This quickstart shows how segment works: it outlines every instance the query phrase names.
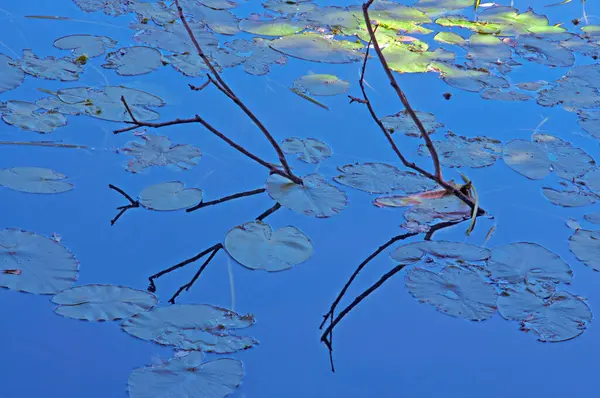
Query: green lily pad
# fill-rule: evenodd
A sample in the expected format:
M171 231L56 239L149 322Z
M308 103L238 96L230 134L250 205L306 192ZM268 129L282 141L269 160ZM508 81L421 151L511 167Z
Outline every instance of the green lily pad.
M65 192L73 189L74 185L66 181L67 177L51 169L34 167L15 167L6 169L0 169L0 186L12 189L17 191L29 193L52 194Z
M140 142L129 142L127 147L122 148L118 151L134 157L128 164L127 170L133 173L137 173L149 167L156 166L165 166L172 165L185 170L190 166L196 165L195 160L203 155L197 147L187 144L173 144L169 137L146 134L140 137L144 141Z
M336 75L322 74L311 74L300 77L293 82L293 87L301 92L316 96L330 96L342 94L348 91L350 84L346 81L339 79Z
M79 264L72 253L66 248L50 238L30 232L17 229L5 229L0 231L0 286L13 290L39 294L54 294L72 286L77 277Z
M558 190L547 187L543 187L542 190L544 197L554 204L565 207L578 207L590 205L597 202L600 198L598 196L592 193L580 190Z
M0 54L0 93L11 90L19 86L23 82L24 78L24 72L18 67L18 63L11 58L3 54Z
M258 35L267 36L274 36L278 37L296 34L297 33L305 29L306 25L305 23L294 21L287 19L280 18L276 19L259 20L247 19L242 19L239 23L239 27L242 31Z
M466 40L461 36L453 32L439 32L434 36L434 40L442 43L451 44L455 45L462 46L466 45Z
M131 76L149 73L159 68L162 64L160 51L150 47L139 46L125 47L109 53L106 58L107 63L101 66L108 69L115 69L117 74L124 76Z
M187 32L181 24L175 23L169 23L162 27L146 24L135 24L130 27L138 30L133 37L151 47L177 53L195 53L197 51L190 40ZM207 29L205 25L197 22L190 22L189 25L201 47L205 50L209 47L214 47L218 46L218 40L214 34Z
M440 48L430 51L413 51L408 45L401 43L396 43L386 47L382 51L391 69L397 72L404 73L423 73L431 70L431 66L440 62L450 62L455 60L455 54L444 49Z
M147 292L126 287L112 285L90 284L92 285L77 286L62 291L54 296L51 301L59 306L54 311L59 315L70 318L91 321L109 321L128 318L138 313L150 310L157 304L158 300L153 294Z
M518 44L515 48L515 52L528 61L550 66L563 67L573 66L575 59L573 54L569 49L562 46L558 43L540 38L532 35L528 35L526 36L520 36L516 39Z
M433 141L434 146L439 156L440 163L448 167L467 167L478 168L492 165L500 157L502 149L501 142L491 138L481 136L470 138L456 135L452 133L447 133L445 140L437 141ZM425 145L421 144L419 148L418 153L423 156L431 156Z
M237 262L246 267L255 270L259 269L273 272L289 269L309 259L314 251L311 241L307 236L295 227L290 226L281 228L274 231L269 225L260 221L253 221L233 228L227 233L224 243L226 250Z
M70 81L79 80L79 74L83 72L83 67L75 62L75 59L67 57L59 58L52 57L38 58L30 49L24 49L20 64L21 70L27 74L37 77L53 80Z
M92 12L101 11L108 15L113 16L118 16L126 14L130 11L129 6L131 2L130 0L72 0L82 11L90 13Z
M99 56L105 53L108 48L112 48L116 46L117 42L109 37L103 36L98 36L86 34L73 35L65 36L55 40L53 44L54 47L65 50L70 50L75 57L85 56L91 58Z
M311 12L317 8L317 5L310 0L268 0L263 3L263 7L271 11L282 14L298 14Z
M450 86L463 90L473 92L478 92L486 88L507 88L511 86L504 77L493 75L487 69L470 68L460 65L454 65L436 62L430 66L430 69L437 71L441 74L442 79Z
M581 261L588 266L592 267L595 271L600 271L600 236L597 231L579 229L569 238L569 247L572 253Z
M286 178L276 174L271 174L266 181L266 188L269 195L283 206L299 213L319 218L326 218L337 214L343 210L347 203L347 198L345 193L336 187L326 182L325 178L318 174L312 174L302 178L303 185L296 184Z
M484 261L491 257L491 251L485 248L461 242L443 241L423 241L406 244L401 246L390 253L390 257L395 261L399 263L408 265L423 261L426 255L433 255L438 261L446 259L468 262Z
M277 51L292 57L310 61L337 64L357 62L363 60L363 55L357 51L363 47L363 44L341 40L327 39L316 33L304 33L291 36L285 36L270 42L270 47Z
M201 202L203 195L202 189L196 188L185 188L184 183L179 181L170 181L149 186L145 188L140 192L139 199L142 206L151 210L164 211L171 211L189 208Z
M332 152L331 148L328 145L321 141L313 138L301 139L294 136L283 141L280 146L285 153L297 153L300 160L307 163L315 164L331 156Z
M283 65L287 63L287 57L283 54L270 48L271 41L259 38L254 38L252 42L241 39L236 39L231 42L226 43L226 46L230 48L239 55L245 56L244 69L248 74L259 76L268 74L270 71L270 66L274 64Z
M439 311L452 316L474 321L482 321L490 318L496 311L497 294L495 288L481 277L477 273L454 266L447 266L439 273L420 268L414 268L408 271L406 277L406 286L410 293L421 302L426 302L434 306Z
M44 110L36 104L23 101L8 101L4 104L0 103L0 112L3 121L20 129L42 133L50 133L57 128L67 125L67 119L63 114L53 110Z
M415 123L406 110L403 110L394 115L384 116L381 120L386 128L392 133L400 132L408 136L416 137L420 137L420 132ZM433 113L415 111L415 113L429 134L433 134L437 128L444 127L443 123L437 122Z
M497 88L490 88L480 93L483 99L491 100L504 101L525 101L533 99L532 97L526 94L521 93L517 91L501 91Z

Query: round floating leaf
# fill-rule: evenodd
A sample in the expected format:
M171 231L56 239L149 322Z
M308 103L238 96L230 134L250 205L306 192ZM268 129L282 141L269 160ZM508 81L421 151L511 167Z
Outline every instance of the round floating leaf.
M71 50L74 57L79 57L85 55L86 57L91 58L99 56L105 53L106 49L115 47L117 43L115 40L105 36L97 36L85 34L79 34L75 35L71 35L60 38L54 41L54 47L65 50Z
M445 63L437 62L431 66L431 70L435 70L439 72L446 83L451 86L463 90L473 92L478 92L488 87L495 88L507 88L511 86L504 77L494 75L485 70L477 68L469 68L459 65L453 65Z
M258 35L279 37L283 36L292 35L301 31L306 27L306 24L300 22L292 21L288 19L278 19L260 20L244 19L239 22L239 27L242 31Z
M330 96L342 94L348 91L350 84L334 75L324 74L312 74L303 76L295 80L293 84L293 87L301 92L316 96Z
M258 76L268 74L270 71L270 65L275 64L282 65L287 62L287 57L281 53L272 49L269 45L271 41L259 38L255 38L252 42L240 39L237 39L227 43L226 45L238 54L251 54L245 59L244 66L244 70L249 74Z
M581 128L587 132L593 137L600 140L600 111L588 111L580 110L578 113L578 122Z
M18 68L18 63L14 61L9 57L3 54L0 54L0 93L13 89L17 87L23 82L24 78L24 74L22 70Z
M569 238L569 248L578 259L595 270L600 272L600 234L596 231L579 229Z
M434 40L442 43L458 45L461 46L466 45L466 40L461 36L455 33L451 32L439 32L434 36Z
M268 0L263 3L263 7L269 10L282 14L289 14L306 13L311 11L317 8L317 5L311 2L313 0Z
M194 206L202 201L203 193L201 189L197 188L185 188L184 183L179 181L171 181L148 186L141 191L139 197L141 205L151 210L166 211L173 211L188 208Z
M478 168L492 165L500 155L502 150L501 142L492 138L481 136L470 138L455 135L447 132L445 140L439 141L432 141L440 158L440 163L448 167L467 167ZM425 145L421 144L418 151L419 155L430 156L430 152Z
M403 110L394 115L386 116L381 119L385 127L392 133L398 132L413 137L420 137L420 132L415 123L406 110ZM415 111L415 113L428 133L433 134L437 128L440 128L444 126L441 122L436 122L434 114L425 112Z
M342 174L333 178L338 183L370 193L387 193L395 190L399 190L410 194L430 190L436 187L436 183L420 175L410 171L401 171L394 166L382 163L368 163L347 164L343 166L339 166L338 169Z
M153 294L147 292L126 287L112 285L90 284L92 285L77 286L64 290L57 294L52 298L52 302L59 305L55 310L56 313L65 317L90 321L107 321L127 318L138 313L150 310L157 304L158 300Z
M586 173L582 178L586 185L590 189L597 194L600 194L600 168L595 168Z
M595 224L600 224L600 212L595 212L597 213L586 214L584 217L587 221L592 223Z
M42 59L37 57L30 49L24 49L20 64L22 71L30 75L46 79L66 81L73 81L79 79L79 73L83 72L83 67L75 62L75 59L66 57L62 58L48 57Z
M134 157L128 164L127 168L129 172L135 173L139 172L148 167L155 166L164 166L173 165L183 169L196 165L195 159L201 157L202 153L197 147L187 144L173 144L171 140L165 136L158 136L147 134L140 137L144 142L130 142L128 147L122 148L118 151Z
M519 242L506 245L496 248L492 250L492 257L488 260L487 267L491 274L492 279L507 282L513 284L524 283L533 284L554 283L570 283L572 279L572 272L569 266L560 256L537 244L526 242Z
M597 202L599 198L594 194L589 192L578 190L558 190L547 187L543 187L542 192L545 197L554 204L565 207L577 207L586 206Z
M2 115L2 120L9 124L19 128L25 130L43 133L51 133L54 129L67 125L67 119L63 114L53 110L44 111L36 104L23 101L7 101L3 106L0 102L0 112Z
M19 291L40 294L54 294L72 286L77 276L78 270L78 262L70 251L56 241L35 233L14 229L0 230L0 286Z
M481 97L488 100L509 101L526 101L532 99L532 97L526 94L521 93L517 91L507 91L505 92L501 91L497 88L491 88L486 90L481 93Z
M192 14L195 20L204 23L215 33L226 35L234 35L239 33L239 19L228 10L222 10L214 9L195 3L190 3L188 7L186 7L186 11Z
M431 66L440 62L452 62L455 58L455 54L441 48L436 49L433 51L415 51L408 45L401 43L395 43L392 45L388 46L382 51L391 69L401 73L421 73L429 71Z
M262 269L268 271L279 271L288 269L309 259L314 251L311 241L306 235L296 228L291 226L281 228L275 231L267 224L257 221L237 226L230 230L226 236L224 243L226 250L237 262L250 269Z
M242 316L234 312L215 306L203 304L187 304L156 308L148 312L139 313L124 321L122 327L125 332L144 340L153 341L162 345L174 346L179 349L186 350L199 350L218 353L229 353L249 348L259 343L254 339L249 337L233 335L229 329L237 329L250 327L255 323L254 318L250 315Z
M312 174L303 178L303 185L296 184L286 178L276 174L271 174L266 181L266 188L269 195L283 206L291 209L299 213L319 218L326 218L337 214L343 210L347 203L346 194L331 184L327 183L323 176L316 174Z
M485 248L461 242L441 241L424 241L420 242L416 242L400 246L389 255L395 261L404 264L411 264L422 260L424 256L428 254L441 259L450 259L469 262L476 261L483 261L488 259L491 255L491 251Z
M162 64L160 51L150 47L138 46L122 48L108 54L106 58L107 62L101 66L108 69L116 69L116 73L123 76L131 76L149 73L159 68Z
M189 354L172 359L162 364L133 370L129 377L128 384L129 398L224 398L236 390L241 383L244 373L241 361L228 358L223 358L207 362L202 362L204 356L199 352L190 352Z
M315 164L331 156L332 152L330 147L322 141L313 138L301 139L294 136L283 141L281 145L282 150L286 153L295 153L299 154L299 159L307 163Z
M65 192L74 189L74 185L64 180L68 177L51 169L34 167L15 167L7 169L0 169L0 186L12 189L17 191L31 193L52 194Z
M558 292L547 300L543 300L527 290L511 291L501 294L498 300L498 310L505 319L519 321L522 325L521 330L531 331L538 336L538 340L546 342L557 342L569 340L580 335L585 331L587 323L591 322L592 314L586 303L578 297L566 292Z
M105 14L113 16L118 16L126 14L130 12L129 6L132 2L129 0L73 0L76 5L83 11L89 13L99 11L103 11Z
M566 67L574 65L575 58L572 52L568 49L555 42L549 40L545 40L532 35L524 35L516 38L517 44L515 50L520 56L529 61L549 66Z
M475 321L480 321L490 318L496 310L497 293L494 287L482 279L477 273L453 266L447 266L439 273L419 268L414 268L407 272L406 279L406 286L410 293L421 302L426 302L434 306L439 311L449 315Z
M512 140L505 145L503 157L506 164L514 170L519 173L530 179L543 179L554 170L559 177L571 180L576 177L583 175L595 165L595 161L586 152L581 149L573 147L567 142L553 136L544 134L534 134L532 138L534 142L518 139Z
M532 91L537 91L544 87L548 85L548 82L543 80L537 80L539 81L529 82L525 82L519 83L515 86L523 90Z
M183 25L175 23L167 23L162 26L156 26L149 24L142 24L132 25L131 28L138 30L134 37L138 40L152 47L169 51L176 53L193 53L197 51L189 39L189 36ZM204 24L196 22L188 22L198 42L203 49L218 46L218 39L208 30ZM177 20L178 16L174 18Z
M363 47L363 44L340 40L327 39L316 33L306 33L291 36L287 36L274 40L270 44L271 48L289 56L310 61L338 64L356 62L363 59L363 55L357 51Z

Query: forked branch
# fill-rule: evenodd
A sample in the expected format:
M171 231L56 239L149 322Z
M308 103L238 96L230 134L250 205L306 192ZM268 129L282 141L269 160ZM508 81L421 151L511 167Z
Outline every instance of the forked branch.
M109 188L119 193L129 201L130 203L127 205L117 207L118 213L111 221L111 226L115 224L117 221L127 210L140 207L140 203L132 198L125 192L121 189L117 187L112 184L109 184Z

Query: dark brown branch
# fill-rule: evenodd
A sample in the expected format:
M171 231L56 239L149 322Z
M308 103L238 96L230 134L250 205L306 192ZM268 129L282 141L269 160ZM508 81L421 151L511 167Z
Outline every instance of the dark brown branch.
M210 206L218 204L239 198L255 195L265 192L267 190L264 188L263 188L242 192L227 196L219 199L206 202L202 202L190 208L186 209L186 212L191 212L200 209L204 207Z
M133 124L133 126L113 131L116 134L128 131L141 127L158 128L174 125L194 123L199 123L201 124L212 133L224 141L232 147L246 156L267 168L268 168L271 173L278 174L291 180L294 182L298 181L302 185L302 180L281 170L245 149L244 147L236 143L203 119L199 115L195 115L193 118L181 119L178 118L174 120L163 122L148 122L144 121L128 122L129 124Z
M137 124L138 124L138 120L135 117L127 102L126 101L124 96L122 95L120 98L122 103L123 103L131 119L131 122Z
M362 66L359 84L363 96L362 100L350 96L351 102L358 102L366 105L371 116L385 136L388 142L400 160L405 166L418 172L437 183L449 192L453 194L473 209L475 205L474 201L457 187L448 183L436 175L430 173L424 169L418 166L413 162L408 161L402 153L394 141L390 133L376 113L370 101L365 88L364 81L371 43L374 37L374 33L371 40L368 44L364 60ZM485 210L479 207L477 215L485 215ZM423 137L429 137L427 134ZM437 160L437 153L435 157Z
M390 82L401 102L419 130L431 155L434 165L435 175L439 181L444 181L438 155L436 150L427 131L409 103L407 98L397 82L383 54L376 37L368 11L374 0L369 0L363 4L363 14L370 38L370 42L372 42L381 64Z
M217 253L217 252L223 248L223 245L215 248L199 269L191 280L187 283L181 286L173 296L169 300L170 304L175 304L175 300L180 294L184 290L188 291L193 285Z
M199 86L195 86L191 84L188 84L191 90L196 91L201 91L208 86L211 82L211 81L209 78L206 82Z
M436 231L458 224L459 224L467 220L471 219L471 217L464 217L463 219L450 221L439 223L433 226L429 229L425 235L424 240L431 240L431 239Z
M179 0L174 0L179 14L179 17L191 40L198 54L214 76L216 80L220 85L222 89L227 95L253 122L261 131L275 150L286 173L290 176L292 181L298 184L301 184L301 180L293 174L284 154L281 148L267 129L250 110L235 94L222 78L202 49L189 25L185 16Z
M115 224L118 220L127 210L140 207L139 202L135 200L125 192L121 189L117 187L112 184L109 184L109 188L119 193L128 200L130 204L123 206L117 207L118 213L111 221L111 226Z
M275 205L268 209L256 218L257 221L262 221L273 213L281 208L281 204L277 202Z

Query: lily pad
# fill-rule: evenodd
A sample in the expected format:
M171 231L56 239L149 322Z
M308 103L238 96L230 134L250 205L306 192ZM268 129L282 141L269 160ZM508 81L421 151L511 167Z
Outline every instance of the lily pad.
M189 7L184 7L184 11L191 14L195 21L204 23L214 32L218 34L229 35L234 35L240 32L239 23L239 19L228 10L220 9L215 9L196 3L191 3Z
M133 173L137 173L148 167L155 166L164 166L173 165L183 169L188 169L188 166L192 166L196 165L195 159L201 157L202 153L197 147L187 144L173 144L169 137L146 134L140 137L144 142L130 142L128 147L122 148L119 151L135 158L128 163L127 170Z
M271 174L266 181L266 188L269 195L283 206L295 211L299 213L319 218L326 218L337 214L343 210L347 203L347 198L345 193L334 186L326 182L325 178L318 174L312 174L302 178L303 185L296 184L286 178L276 174Z
M163 2L149 3L151 2L133 2L130 6L130 11L137 13L139 21L147 21L151 20L158 25L163 26L174 23L179 18L178 13L174 8L170 8Z
M90 13L92 12L101 11L108 15L113 16L118 16L126 14L130 11L128 6L133 2L130 0L73 0L74 2L82 11Z
M0 104L0 111L3 121L20 129L42 133L49 133L53 131L57 128L67 125L67 119L63 114L53 110L44 110L36 104L23 101L8 101L4 104Z
M600 224L600 212L595 212L597 213L586 214L584 217L587 221L592 223L595 224Z
M278 37L296 34L297 33L305 29L306 25L307 24L299 22L281 18L275 19L260 20L246 19L242 19L239 23L239 27L242 31L258 35L267 36L274 36Z
M128 388L130 398L186 398L190 397L201 398L223 398L228 396L238 388L244 375L243 367L241 361L228 358L222 358L211 361L203 362L203 355L199 352L191 352L185 356L177 357L165 363L133 370L129 377Z
M574 64L575 58L572 52L568 49L553 41L547 40L531 35L518 36L516 39L518 45L515 48L516 53L528 61L550 66L559 67L568 67Z
M580 127L596 139L600 139L600 111L586 111L582 110L577 113L579 119L578 120Z
M569 266L560 256L537 244L526 242L519 242L502 246L492 250L492 257L488 260L487 268L491 273L492 280L508 282L513 285L521 283L532 284L540 284L547 283L554 284L571 282L573 273Z
M491 88L484 91L480 94L483 99L491 100L504 101L526 101L534 98L526 94L521 93L517 91L501 91L497 88Z
M406 244L399 247L389 254L393 261L403 264L412 264L421 261L428 254L441 259L449 259L469 262L486 260L491 257L491 251L485 248L461 242L441 241L423 241Z
M71 252L54 240L34 233L17 229L5 229L0 231L0 286L19 291L40 294L54 294L72 286L77 277L79 263Z
M537 80L539 81L528 82L524 82L516 84L517 87L523 90L532 91L537 91L544 87L548 85L548 82L543 80Z
M282 150L286 153L297 153L300 160L307 163L315 164L331 156L332 152L330 147L322 141L312 138L302 139L295 137L285 139L281 144Z
M370 193L388 193L397 190L410 194L430 190L437 186L437 184L419 174L409 171L401 171L394 166L382 163L366 163L347 164L343 166L339 166L338 169L342 174L333 178L335 181L341 184Z
M317 8L317 5L310 0L267 0L263 3L263 7L274 12L282 14L293 14L306 13L311 11Z
M348 91L350 84L346 81L339 79L336 75L322 74L311 74L300 77L293 82L293 87L301 92L316 96L330 96L342 94Z
M0 54L0 93L11 90L19 86L23 82L24 78L24 74L22 70L18 67L18 63L11 58L3 54Z
M439 141L433 141L434 146L439 156L440 163L448 167L466 167L479 168L492 165L501 156L502 146L500 141L487 137L481 136L470 138L456 135L452 133L447 133L445 140ZM430 152L422 143L419 148L418 153L423 156L430 156Z
M569 238L569 248L578 259L595 270L600 272L600 234L596 231L579 229Z
M135 24L130 27L138 30L133 37L151 47L173 52L176 53L195 53L197 51L193 45L185 28L180 23L168 23L163 26L156 26L149 24ZM190 21L189 25L201 47L206 50L209 47L214 47L218 46L218 40L213 33L208 30L204 24Z
M226 46L230 48L238 54L245 56L244 69L248 74L259 76L268 74L270 71L270 65L274 64L283 65L287 63L287 57L281 53L272 49L269 45L272 41L255 37L252 42L246 40L238 39L226 43Z
M75 35L71 35L62 37L53 42L54 47L65 50L71 50L73 56L78 57L85 55L86 57L91 58L99 56L105 53L108 48L112 48L116 46L117 42L109 37L103 36L98 36L86 34L79 34Z
M448 266L439 273L420 268L415 268L408 271L406 277L406 286L410 293L421 302L426 302L434 306L439 311L455 317L476 321L481 321L490 318L496 310L497 294L495 288L484 280L477 273L454 266Z
M579 148L572 147L570 143L553 136L545 134L534 134L531 141L516 139L509 142L505 145L503 157L506 164L514 170L519 173L530 179L543 179L553 171L560 177L566 179L571 180L584 174L593 168L595 161L586 152Z
M65 192L73 189L74 185L66 181L66 176L50 169L34 167L13 167L15 168L0 169L0 186L12 189L17 191L31 193L52 194Z
M400 132L408 136L416 137L420 137L420 132L415 123L406 110L403 110L394 115L386 116L380 119L381 120L390 133ZM433 113L415 111L415 113L429 134L433 134L437 128L444 127L443 123L437 122L435 121L435 117Z
M77 286L64 290L57 294L52 298L52 302L59 305L55 310L56 313L65 317L90 321L108 321L127 318L141 312L147 311L151 309L157 304L158 300L153 294L143 291L121 286L93 284L91 285Z
M578 207L590 205L597 202L600 198L598 196L592 193L580 190L558 190L547 187L543 187L542 190L544 197L554 204L565 207Z
M151 210L164 211L171 211L183 209L191 207L201 202L203 194L201 189L197 188L185 188L184 183L179 181L172 181L152 185L145 188L141 191L139 197L141 205Z
M305 33L291 36L285 36L270 42L270 47L277 51L292 57L310 61L337 64L357 62L363 59L363 55L357 51L364 45L353 42L341 40L327 39L316 33Z
M225 238L224 245L229 254L240 264L253 270L260 269L272 272L286 270L307 260L311 257L314 251L311 241L307 236L295 227L291 226L281 228L275 231L267 224L259 221L254 221L235 227L228 232Z
M349 29L354 29L358 28L359 20L353 11L345 7L333 6L326 6L317 8L306 13L304 17L314 25L326 28Z
M400 73L421 73L430 71L432 66L442 62L452 62L455 58L455 54L444 49L440 48L430 51L416 51L408 45L401 43L397 43L388 46L382 51L389 65L390 69Z
M163 57L163 61L171 65L176 69L185 75L194 77L199 76L205 76L209 70L203 59L197 53L184 53L182 54L170 54ZM247 61L247 58L236 54L228 49L222 48L212 48L206 52L208 59L215 68L220 71L226 68L237 66ZM279 56L280 54L268 49Z
M108 54L106 58L107 62L101 66L108 69L115 69L117 74L124 76L131 76L149 73L159 68L162 64L160 51L150 47L138 46L121 48Z
M251 337L233 335L231 329L247 328L254 324L254 318L250 315L242 316L232 311L206 304L187 304L156 308L151 311L139 313L123 322L122 327L124 331L143 340L153 341L162 345L173 346L179 349L188 350L199 350L207 352L224 353L230 353L249 348L259 343Z
M549 342L557 342L569 340L582 334L591 320L592 314L586 303L578 297L566 292L558 292L547 300L543 300L527 290L511 291L500 295L498 302L498 310L505 319L514 320L521 322L521 330L532 331L540 341Z
M59 58L51 57L39 58L29 49L24 49L22 57L20 61L20 66L23 72L33 76L51 80L72 81L79 79L79 74L83 72L83 67L75 62L75 59L67 57Z
M461 36L455 33L451 32L439 32L434 36L434 40L443 43L456 45L461 46L466 45L466 40Z
M452 87L471 92L479 92L486 88L506 88L511 87L509 83L504 77L495 75L491 73L487 70L483 70L479 68L470 68L460 65L454 65L437 62L431 65L430 69L438 71L445 82Z

